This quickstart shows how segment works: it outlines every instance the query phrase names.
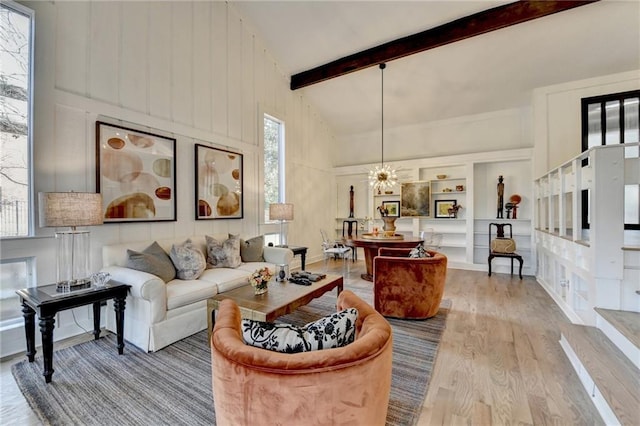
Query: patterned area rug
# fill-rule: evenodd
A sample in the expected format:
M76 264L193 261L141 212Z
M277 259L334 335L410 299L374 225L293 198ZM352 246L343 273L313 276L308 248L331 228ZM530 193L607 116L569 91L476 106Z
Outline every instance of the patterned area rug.
M174 425L178 424L201 425L215 425L214 405L212 400L210 354L207 342L207 332L203 331L154 353L146 353L131 345L126 345L124 355L118 356L113 335L54 352L54 373L52 382L47 385L42 374L42 359L37 357L35 363L19 362L12 367L13 376L26 399L45 425ZM387 425L415 425L419 418L440 340L451 304L449 300L444 300L437 316L425 321L390 320L394 332L393 373ZM303 324L335 311L335 294L325 295L294 313L281 318L285 322ZM371 295L360 294L367 300Z

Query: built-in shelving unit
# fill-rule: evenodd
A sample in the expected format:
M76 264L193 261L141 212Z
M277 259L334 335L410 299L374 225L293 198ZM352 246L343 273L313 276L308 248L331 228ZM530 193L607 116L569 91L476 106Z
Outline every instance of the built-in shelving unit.
M429 182L430 194L430 215L423 217L401 217L396 220L396 232L417 237L421 231L443 234L440 251L447 255L450 267L477 270L488 270L488 228L490 222L512 222L518 250L525 260L523 273L532 275L536 264L532 244L533 181L530 148L498 152L491 152L405 161L393 164L398 171L400 182ZM372 217L374 221L368 222L367 231L374 225L382 227L382 222L376 208L385 201L401 201L400 185L395 187L392 194L376 194L366 183L366 177L361 170L348 167L337 170L338 194L346 193L353 184L356 192L356 215ZM504 176L506 198L515 193L523 197L518 209L518 219L493 220L496 215L497 196L496 187L500 175ZM434 214L435 202L450 200L461 206L456 217L438 217ZM507 259L493 259L493 272L510 273L510 264ZM345 210L344 197L338 197L337 211ZM337 219L336 224L341 234L342 220ZM439 179L438 174L447 176Z

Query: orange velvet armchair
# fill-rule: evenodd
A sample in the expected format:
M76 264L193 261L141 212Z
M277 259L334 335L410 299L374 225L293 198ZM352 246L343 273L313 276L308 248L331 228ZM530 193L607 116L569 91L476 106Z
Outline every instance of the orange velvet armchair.
M424 319L429 318L437 314L443 296L447 269L447 256L437 252L426 250L433 257L423 258L408 258L411 248L379 248L378 256L374 257L374 295L375 309L383 315L388 317L412 319Z
M366 303L349 290L343 290L338 298L337 311L352 307L358 310L355 341L345 347L290 354L275 352L244 344L242 336L240 310L232 300L221 301L211 339L214 406L217 425L303 425L385 425L391 382L392 358L392 330L387 320Z

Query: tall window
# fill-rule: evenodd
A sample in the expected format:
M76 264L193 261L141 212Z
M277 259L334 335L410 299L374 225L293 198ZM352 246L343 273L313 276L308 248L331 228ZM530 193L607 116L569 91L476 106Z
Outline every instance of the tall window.
M284 202L285 174L284 157L285 129L284 122L266 114L264 116L264 218L265 222L269 222L269 205L273 203L279 203Z
M640 142L640 90L582 99L582 152L596 146L631 143ZM625 185L624 197L625 203L624 211L625 229L640 229L640 185L636 184ZM588 229L588 205L589 195L588 190L583 190L583 227ZM640 154L639 146L625 147L625 158L638 158Z
M11 1L3 1L0 5L0 217L0 237L26 236L32 234L31 223L31 141L32 79L33 11Z

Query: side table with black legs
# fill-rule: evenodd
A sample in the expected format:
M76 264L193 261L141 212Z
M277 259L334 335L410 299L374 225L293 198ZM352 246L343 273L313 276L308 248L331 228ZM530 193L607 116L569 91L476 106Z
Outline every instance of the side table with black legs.
M26 352L29 362L33 362L36 354L35 343L35 315L38 315L41 334L44 368L43 373L46 383L50 383L53 375L53 334L56 314L60 311L91 304L93 305L94 339L99 339L100 331L100 312L101 302L114 298L114 307L116 318L117 344L118 353L123 355L124 343L124 318L125 300L130 286L111 280L103 287L89 286L72 291L60 292L56 284L29 288L16 291L21 300L23 314L25 322L25 330L27 351Z
M283 245L278 245L275 247L288 248L293 252L294 256L299 255L301 256L301 270L305 270L306 253L307 253L308 248L306 247L301 246Z

